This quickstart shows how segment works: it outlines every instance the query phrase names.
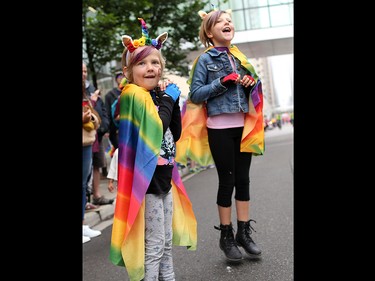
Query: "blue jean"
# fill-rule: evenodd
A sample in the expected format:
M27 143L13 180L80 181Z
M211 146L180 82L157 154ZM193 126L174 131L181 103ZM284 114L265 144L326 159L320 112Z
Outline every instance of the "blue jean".
M85 209L86 203L86 193L88 181L88 177L89 177L92 165L92 145L87 145L89 146L83 146L82 149L82 220L84 220Z

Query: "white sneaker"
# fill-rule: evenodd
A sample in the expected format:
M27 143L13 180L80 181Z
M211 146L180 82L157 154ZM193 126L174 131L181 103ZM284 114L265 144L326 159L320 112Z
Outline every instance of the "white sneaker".
M101 231L97 230L89 229L91 228L87 225L82 225L83 229L83 236L86 236L90 238L96 237L100 235L101 235Z
M83 243L89 242L91 239L90 237L86 236L83 235Z

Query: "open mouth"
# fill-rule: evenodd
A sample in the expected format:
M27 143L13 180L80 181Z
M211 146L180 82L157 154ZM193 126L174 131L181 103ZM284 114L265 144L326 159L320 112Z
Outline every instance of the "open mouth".
M223 30L222 28L222 32L231 32L231 28L227 27L226 26Z

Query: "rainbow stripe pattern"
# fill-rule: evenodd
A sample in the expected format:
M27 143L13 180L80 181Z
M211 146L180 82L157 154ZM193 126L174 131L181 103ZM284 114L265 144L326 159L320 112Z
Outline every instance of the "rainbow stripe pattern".
M144 218L144 200L146 192L155 169L163 135L162 124L157 109L152 100L150 93L144 89L133 84L128 84L123 88L120 100L119 154L118 159L118 186L113 224L110 251L110 259L113 264L120 266L125 266L131 281L144 279L144 247L144 233L145 229ZM185 246L190 250L195 250L197 245L197 224L190 200L178 172L177 165L174 166L172 180L172 190L174 202L173 217L173 245Z
M243 132L242 136L240 152L251 152L255 156L259 155L263 155L265 147L264 136L263 108L263 98L262 85L260 80L253 67L246 56L235 46L231 44L230 52L241 61L241 65L245 67L249 71L251 76L255 79L256 85L252 88L250 92L249 105L249 111L245 117L245 123Z
M206 166L214 163L209 146L206 125L207 113L204 107L204 104L194 104L189 99L184 102L182 112L182 130L180 139L176 144L176 150L177 152L175 160L183 165L187 165L188 158L198 163L203 166Z

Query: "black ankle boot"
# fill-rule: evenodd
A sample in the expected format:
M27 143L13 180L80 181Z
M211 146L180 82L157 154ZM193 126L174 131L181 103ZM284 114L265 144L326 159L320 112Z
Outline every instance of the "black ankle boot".
M221 231L220 240L220 248L224 253L227 259L231 261L238 261L242 259L242 254L240 250L239 250L235 240L234 239L233 229L232 224L228 225L224 225L220 224L220 227L214 226L214 228Z
M261 251L250 236L251 235L253 229L255 233L255 231L251 225L250 224L251 221L256 221L252 220L246 221L248 222L237 221L238 225L238 227L236 235L236 241L238 245L239 246L243 247L247 254L251 256L259 256L261 255Z

